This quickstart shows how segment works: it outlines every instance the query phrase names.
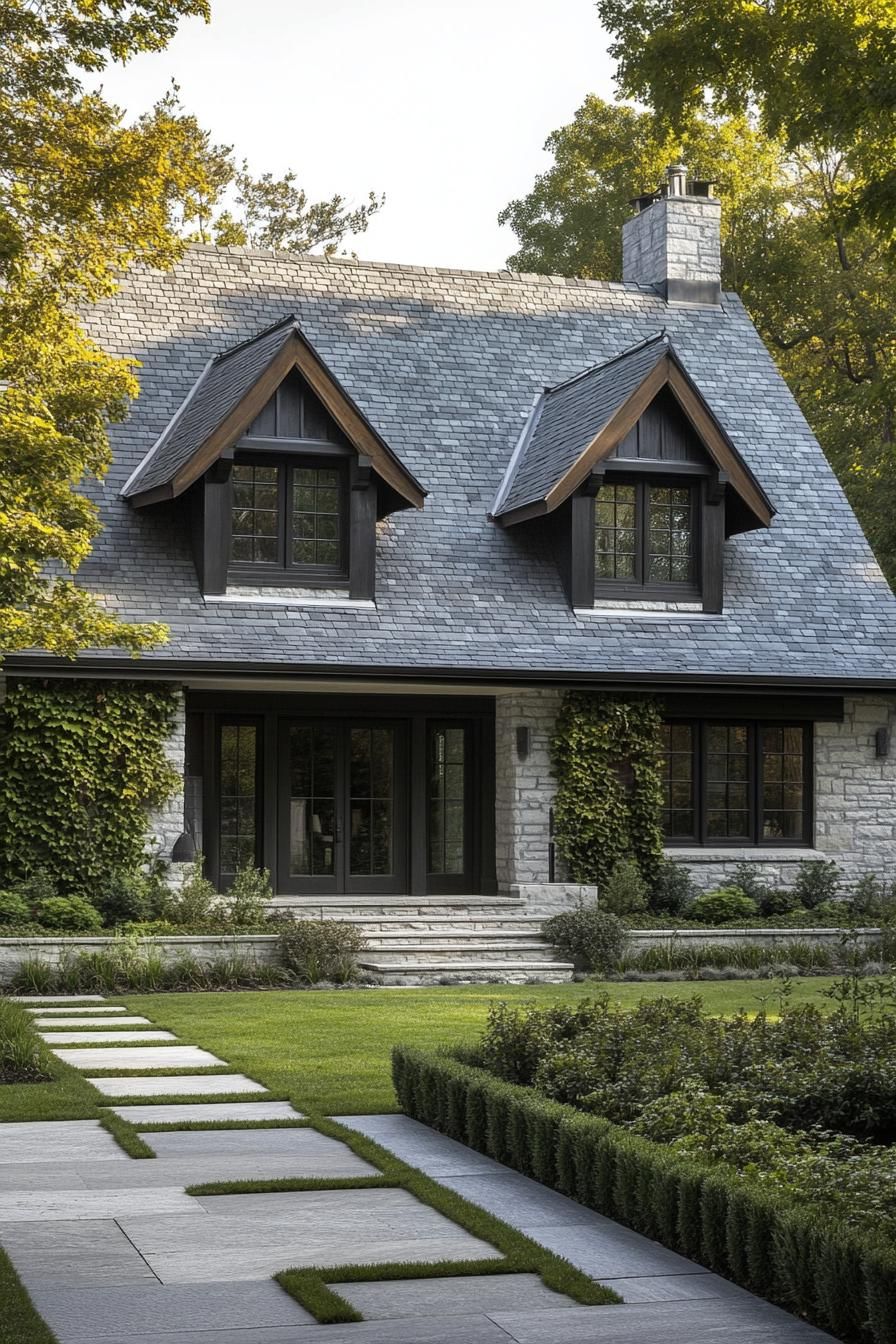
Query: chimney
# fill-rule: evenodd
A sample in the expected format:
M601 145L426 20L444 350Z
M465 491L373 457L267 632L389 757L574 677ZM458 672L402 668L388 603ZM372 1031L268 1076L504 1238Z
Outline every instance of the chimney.
M720 202L712 197L712 182L689 179L683 164L672 164L667 169L666 180L656 192L642 195L631 202L636 212L623 226L623 280L655 287L668 302L715 305L721 302Z

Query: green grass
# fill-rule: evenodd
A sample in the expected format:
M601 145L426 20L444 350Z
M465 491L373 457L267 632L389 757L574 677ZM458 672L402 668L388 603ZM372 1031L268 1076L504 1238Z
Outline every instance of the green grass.
M569 1003L594 995L603 986L591 984L527 986L467 986L412 989L302 992L282 991L122 996L129 1008L174 1031L182 1041L207 1048L228 1061L229 1070L242 1072L264 1083L276 1097L289 1099L299 1111L329 1114L377 1113L397 1110L390 1077L390 1049L398 1041L427 1049L473 1042L483 1028L489 1007L500 1000ZM778 1006L772 981L729 981L725 982L615 983L606 986L613 998L628 1007L642 999L668 995L701 996L712 1013L731 1014L739 1010L758 1011L764 998L772 1012ZM831 980L820 977L794 981L791 1002L827 1003L820 993Z

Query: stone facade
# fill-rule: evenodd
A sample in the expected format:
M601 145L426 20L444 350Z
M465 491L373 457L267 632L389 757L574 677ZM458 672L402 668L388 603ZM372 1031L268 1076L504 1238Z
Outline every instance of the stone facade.
M185 702L183 692L179 690L176 715L173 730L165 745L165 757L174 768L181 782L181 788L159 808L150 812L147 823L147 851L149 856L170 863L173 846L184 830L184 803L183 782L185 770ZM180 865L173 865L170 871L171 885L177 885L181 872Z
M623 280L648 285L662 285L677 280L718 285L721 273L720 238L720 201L707 197L669 196L654 203L625 222L623 229Z
M799 863L807 859L833 859L849 882L868 872L892 878L896 844L896 742L888 757L875 757L875 731L896 722L896 697L881 695L845 697L843 722L819 722L814 728L815 820L815 848L669 848L667 856L687 866L697 886L706 891L730 881L739 862L758 864L768 882L789 887L795 878ZM496 708L496 826L498 890L521 895L537 910L560 907L588 892L566 882L561 859L557 858L554 884L549 884L550 810L554 793L549 744L563 692L535 689L498 698ZM525 760L518 759L516 727L525 725L530 731L529 752Z

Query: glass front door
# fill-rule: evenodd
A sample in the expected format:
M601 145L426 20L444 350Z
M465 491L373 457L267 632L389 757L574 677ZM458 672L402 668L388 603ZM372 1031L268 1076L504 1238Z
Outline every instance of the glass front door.
M280 751L278 890L285 893L326 895L344 893L397 894L407 890L406 742L403 724L385 721L290 720L281 722Z

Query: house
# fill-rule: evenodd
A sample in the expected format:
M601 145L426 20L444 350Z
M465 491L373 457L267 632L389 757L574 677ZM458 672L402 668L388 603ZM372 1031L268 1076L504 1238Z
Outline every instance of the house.
M563 693L570 687L656 695L665 715L667 844L704 885L718 882L738 859L754 860L784 880L804 857L833 857L850 874L887 869L896 835L896 755L889 745L896 689L896 604L832 472L736 295L720 292L719 203L676 167L659 193L642 198L624 230L624 283L434 269L196 246L167 274L136 270L90 317L90 330L110 352L139 357L142 393L126 423L113 429L114 465L101 491L104 530L80 578L126 618L166 622L171 642L139 659L86 653L72 666L38 655L9 658L9 676L154 677L182 688L183 716L170 753L183 769L186 795L153 823L164 855L200 845L221 888L243 861L267 864L283 898L470 898L511 893L540 909L569 894L552 850L549 739Z

